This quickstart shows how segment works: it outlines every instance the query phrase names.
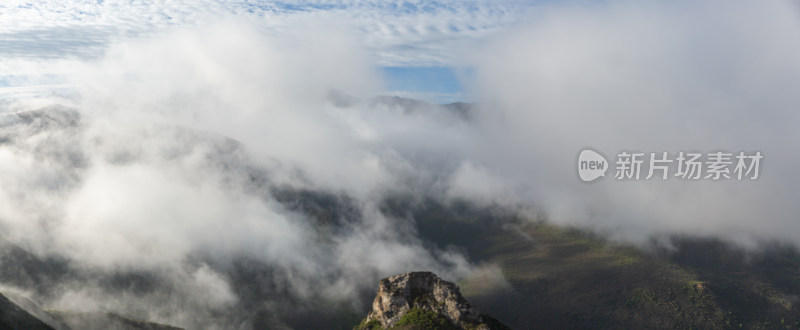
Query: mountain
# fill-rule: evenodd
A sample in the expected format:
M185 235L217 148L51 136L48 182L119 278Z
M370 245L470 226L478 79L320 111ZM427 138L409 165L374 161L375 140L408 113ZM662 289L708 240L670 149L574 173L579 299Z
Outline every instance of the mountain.
M27 330L46 329L64 330L79 329L137 330L179 330L179 328L161 324L135 320L109 312L75 312L43 309L32 301L19 294L6 292L0 294L0 329L23 329Z
M381 280L377 294L372 305L372 309L367 316L355 329L450 329L459 330L468 329L485 330L504 329L508 328L489 316L481 314L462 296L458 286L450 282L444 281L431 272L411 272L390 277Z
M92 329L125 330L180 330L181 328L175 327L168 325L132 319L112 312L73 312L67 311L49 310L48 313L52 315L62 322L67 327L55 327L56 330L65 329Z
M716 238L674 234L654 241L649 246L633 246L612 242L586 229L553 226L546 221L521 218L501 208L485 208L466 203L444 204L432 200L410 204L399 198L385 206L389 213L405 214L416 219L420 236L431 244L462 247L474 262L500 265L503 283L498 284L484 275L458 281L465 298L513 329L610 328L800 329L800 254L796 247L778 242L766 242L758 249L747 249Z
M5 329L52 329L54 328L32 315L20 306L11 301L4 295L0 293L0 328Z
M212 323L219 328L320 329L352 329L368 314L384 328L400 322L375 308L374 282L382 280L378 297L398 294L399 306L380 307L417 319L455 323L464 315L475 320L472 306L479 307L482 324L489 324L487 313L512 329L545 328L746 328L751 329L800 328L800 253L795 246L778 242L764 242L757 248L745 248L717 238L678 234L657 238L650 245L634 246L609 241L586 229L555 226L547 218L531 219L505 207L444 198L433 189L396 189L375 197L376 205L365 213L363 201L343 191L277 183L268 171L247 159L242 142L208 132L167 125L125 127L137 143L102 135L83 138L92 121L74 109L54 106L39 110L0 116L0 150L3 156L28 161L31 169L22 175L6 174L3 179L24 177L25 187L3 197L5 201L26 201L18 209L32 212L45 209L36 220L44 234L56 228L59 206L21 198L31 196L31 188L41 189L42 201L54 201L84 187L96 161L106 168L131 168L171 162L197 163L225 185L245 187L235 196L263 198L293 221L302 221L307 240L291 247L320 246L294 268L280 268L283 262L291 264L292 249L275 250L275 261L256 254L269 245L250 241L257 253L215 254L216 250L193 251L167 267L96 267L51 246L47 239L29 239L30 223L9 221L16 213L0 213L0 284L26 292L29 299L6 292L0 298L0 328L165 328L169 327L137 320L152 320L196 329ZM340 253L343 241L354 251L376 248L402 249L417 260L424 253L465 256L471 267L494 269L457 278L457 289L431 273L409 273L393 280L389 275L437 267L434 261L421 268L384 259L360 260ZM217 289L221 282L227 283L236 302L213 305L215 296L201 290L206 286L187 286L192 280ZM384 97L385 110L417 116L429 113L418 108L406 113L402 106L428 106ZM423 292L450 292L429 302L418 294L400 288L424 288ZM374 218L386 219L378 235L366 236ZM368 267L373 263L388 263L387 272ZM52 310L62 303L81 311ZM229 227L218 227L219 236L226 237ZM65 296L64 292L83 293L88 289L86 296ZM346 262L355 268L338 268L338 262ZM105 310L95 307L122 301ZM433 259L447 266L450 258ZM447 304L466 308L447 311ZM187 268L190 276L176 277ZM161 223L146 222L158 230ZM373 102L352 99L346 102ZM461 109L462 105L443 106Z
M419 100L397 96L390 96L382 95L366 99L362 99L337 90L331 90L327 96L327 100L337 107L346 108L356 106L364 106L375 109L383 109L398 110L405 114L417 114L432 115L445 114L461 120L471 120L475 114L477 108L474 103L460 102L456 102L444 104L435 104Z

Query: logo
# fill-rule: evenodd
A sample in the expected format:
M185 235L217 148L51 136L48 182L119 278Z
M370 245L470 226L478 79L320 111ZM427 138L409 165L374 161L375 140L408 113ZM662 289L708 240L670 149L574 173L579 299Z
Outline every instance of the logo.
M708 180L712 181L735 180L757 180L760 174L761 162L764 156L760 151L740 151L736 152L724 151L714 151L706 153L683 151L675 153L663 152L643 152L623 151L617 154L616 162L610 165L615 165L614 179L622 181L655 180L666 180L676 177L682 180L693 181ZM610 164L599 152L586 148L579 153L577 168L580 180L584 182L590 182L605 176Z
M607 160L600 154L590 149L586 149L581 151L578 157L578 174L581 180L585 182L590 182L602 177L604 177L609 165Z

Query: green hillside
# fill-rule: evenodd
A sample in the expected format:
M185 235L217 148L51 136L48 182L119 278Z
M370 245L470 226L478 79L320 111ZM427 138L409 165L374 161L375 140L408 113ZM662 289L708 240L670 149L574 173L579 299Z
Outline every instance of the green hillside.
M499 210L473 208L467 204L447 206L429 200L414 206L395 201L386 208L395 211L412 209L421 235L433 244L461 246L478 262L499 264L511 288L494 289L481 278L467 279L459 283L466 297L481 310L515 329L536 328L703 328L790 329L800 327L800 312L797 307L800 290L800 256L795 249L777 244L768 244L759 252L749 252L718 240L694 237L677 236L668 238L674 248L668 249L654 245L643 249L615 244L582 230L556 227L541 221L534 222L517 219Z

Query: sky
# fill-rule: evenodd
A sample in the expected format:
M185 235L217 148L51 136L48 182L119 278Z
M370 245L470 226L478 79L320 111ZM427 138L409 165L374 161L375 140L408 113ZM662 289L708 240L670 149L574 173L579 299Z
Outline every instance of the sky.
M460 58L490 37L514 26L538 4L534 1L273 1L233 1L213 0L191 1L59 1L4 1L0 7L0 97L46 93L55 88L64 88L57 72L39 69L32 72L31 63L69 58L90 59L102 56L112 43L145 37L163 30L176 27L199 28L223 17L253 24L269 35L286 35L291 24L314 24L321 21L333 21L354 32L358 44L366 49L384 81L379 93L423 99L438 103L473 100L469 92L459 81L460 74L470 69Z

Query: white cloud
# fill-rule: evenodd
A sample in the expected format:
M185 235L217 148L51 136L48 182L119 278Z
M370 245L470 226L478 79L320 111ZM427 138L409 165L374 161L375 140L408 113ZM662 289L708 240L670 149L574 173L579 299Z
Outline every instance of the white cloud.
M97 58L36 62L4 62L28 74L57 71L78 95L64 101L81 109L86 128L36 132L36 125L0 126L8 141L0 150L0 223L13 239L40 254L59 254L100 273L121 269L160 269L169 276L170 296L120 299L92 286L67 288L59 304L87 300L121 310L147 310L141 304L163 307L188 302L209 313L234 301L228 293L225 260L243 255L281 271L262 286L276 285L303 299L319 295L347 300L377 276L412 269L433 269L451 278L462 276L473 267L459 252L426 249L408 221L388 218L378 211L385 191L427 196L465 198L486 203L544 207L556 223L592 226L626 240L641 242L657 232L688 232L751 240L778 238L797 243L798 232L795 169L800 163L795 155L798 95L793 89L800 74L800 30L793 3L616 3L587 6L553 6L528 25L495 37L488 46L458 54L478 39L503 29L492 17L517 15L489 11L495 4L479 3L474 11L454 2L441 8L383 12L398 2L316 2L317 7L261 9L243 22L196 26L204 20L184 12L177 1L169 12L187 15L166 31L123 40L108 38L112 44ZM753 182L615 182L608 178L593 185L580 184L575 175L575 154L587 145L603 151L761 150L766 156L761 179ZM478 67L473 87L485 101L483 108L464 117L436 108L405 108L400 105L364 102L340 108L325 100L332 87L358 95L370 95L379 83L373 63L434 63L451 61L453 51ZM306 188L351 197L357 213L336 232L320 236L308 217L279 205L262 185ZM79 23L95 28L103 16L162 13L166 8L144 5L121 14L104 7ZM196 325L206 321L166 308L153 319ZM131 18L131 30L154 31L172 23L153 17L140 21ZM48 15L38 4L35 11L17 8L17 19ZM265 172L266 184L251 177L251 168ZM340 14L347 14L362 30L343 23ZM221 11L248 11L236 6Z
M299 21L312 22L322 19L335 19L344 21L357 31L360 39L376 54L379 65L448 65L458 61L458 55L486 37L510 26L527 11L525 3L496 3L489 1L291 1L279 3L264 1L171 1L167 2L95 1L68 2L40 0L13 2L0 5L0 34L0 57L23 57L98 56L111 41L148 34L172 26L204 26L222 17L231 17L260 26L265 33L274 34L290 33L286 29Z
M800 125L800 119L794 109L800 102L792 88L800 75L800 23L796 3L787 1L765 3L713 2L641 3L621 2L585 7L554 7L542 13L541 19L504 37L480 55L477 82L486 99L494 100L491 129L500 147L479 164L492 173L504 173L511 182L526 182L530 188L528 200L548 206L555 222L594 226L628 240L641 241L656 232L685 232L749 239L779 238L796 242L800 228L795 220L800 210L788 196L800 183L793 169L800 165L800 159L792 152L800 138L792 127ZM611 178L588 186L575 180L575 154L588 145L613 156L624 149L651 152L760 150L766 155L762 178L754 182L695 182L677 181L616 182Z
M11 142L0 145L0 223L12 241L39 255L62 258L79 270L77 278L61 283L50 304L56 307L90 309L101 307L138 317L191 327L222 326L242 308L242 285L280 289L259 293L256 311L268 300L292 299L301 306L321 297L357 305L359 293L381 276L418 269L433 270L448 279L461 278L473 268L463 254L424 246L407 220L389 218L378 211L385 190L407 188L407 181L417 179L436 163L418 169L415 157L428 156L464 138L466 125L445 113L429 118L424 112L411 117L399 109L358 104L347 109L334 106L326 98L332 87L341 87L356 94L369 93L376 79L367 59L346 33L334 33L339 25L307 27L293 31L301 40L269 37L252 30L252 25L228 22L201 29L177 29L155 36L116 44L101 58L60 62L59 70L78 95L64 102L79 108L80 120L74 125L58 111L4 115L6 126L0 126L0 140ZM342 215L340 227L329 229L308 215L290 208L294 201L277 202L272 188L310 189L352 199L352 212ZM157 282L158 290L119 289L102 286L121 274L132 273ZM242 259L258 272L252 283L232 280ZM417 154L424 141L430 148ZM319 38L318 27L328 33Z

